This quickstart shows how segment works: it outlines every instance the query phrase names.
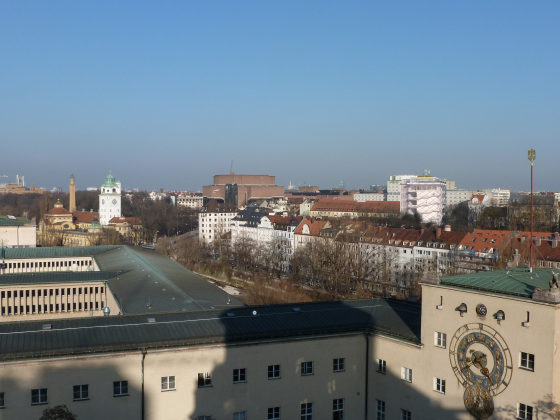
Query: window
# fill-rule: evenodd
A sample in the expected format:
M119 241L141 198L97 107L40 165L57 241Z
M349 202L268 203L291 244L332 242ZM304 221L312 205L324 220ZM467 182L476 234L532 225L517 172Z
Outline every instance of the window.
M169 376L167 377L162 377L161 380L161 390L164 391L175 390L175 376Z
M73 400L76 401L85 400L89 399L88 385L84 385L77 385L73 386Z
M31 401L32 405L43 404L47 404L47 388L42 388L44 389L33 389L31 392Z
M381 359L378 359L377 362L377 372L382 373L386 373L386 361Z
M244 368L240 369L234 369L233 372L233 382L235 383L246 382L246 369Z
M205 372L207 373L199 373L198 376L198 387L208 387L212 386L212 376L210 372Z
M445 348L446 348L446 334L444 333L439 332L435 332L435 340L434 345L438 347Z
M532 420L533 418L533 408L534 407L519 403L518 408L518 417L519 419L528 420Z
M333 371L336 372L344 371L345 369L345 359L343 358L339 358L337 359L333 359Z
M385 402L380 400L376 400L376 420L385 420Z
M196 419L199 420L212 420L212 417L211 416L207 416L203 415L204 416L200 416Z
M310 362L302 362L301 365L301 375L312 375L313 373L313 363L312 361Z
M333 402L333 420L343 420L344 418L344 399L334 399Z
M269 365L268 368L268 379L275 379L280 378L280 365Z
M113 384L113 396L115 397L120 396L124 396L128 395L128 381L114 381Z
M247 414L246 411L242 411L244 412L235 412L233 415L233 420L246 420L247 416L245 415Z
M301 420L312 420L313 418L313 403L305 403L301 404Z
M534 355L532 354L521 352L520 359L520 366L521 368L529 370L534 371Z
M443 394L445 394L445 380L440 378L434 378L434 390Z
M271 407L273 408L268 408L268 420L280 420L280 407Z
M0 408L5 408L5 401L4 392L0 392Z
M411 412L403 409L401 409L401 420L412 420Z
M412 369L404 367L402 367L401 370L401 379L408 382L412 382Z

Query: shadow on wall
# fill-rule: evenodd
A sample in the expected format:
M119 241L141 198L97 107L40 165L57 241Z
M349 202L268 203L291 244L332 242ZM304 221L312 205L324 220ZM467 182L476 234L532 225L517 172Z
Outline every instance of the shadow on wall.
M141 419L141 383L141 355L135 356L124 366L118 362L120 357L91 356L60 359L42 359L13 362L4 361L0 366L0 392L4 393L5 408L0 409L0 419L6 420L11 419L39 419L45 408L63 404L73 413L77 415L78 420L93 419L124 420L123 419Z
M365 331L367 325L379 325L391 318L398 329L417 328L419 336L419 317L409 316L400 303L397 315L391 315L394 309L387 302L378 307L379 300L372 300L369 308L359 308L344 302L313 303L269 308L263 307L247 308L246 311L257 310L257 316L247 315L241 310L234 310L237 317L244 316L248 335L257 333L264 337L269 330L283 330L286 337L280 339L263 339L246 343L236 343L240 333L238 324L225 317L222 321L229 343L225 348L208 350L217 357L208 356L200 359L197 365L198 371L188 381L199 382L195 391L194 407L185 407L185 414L179 420L302 419L403 419L426 420L471 418L462 405L456 411L437 406L431 398L432 377L415 379L411 384L401 379L401 366L419 366L421 349L410 351L409 346L398 341L350 331ZM316 338L296 332L304 324L312 326L315 333L324 332L325 337ZM387 371L383 374L377 374L379 351L377 347L382 347ZM295 313L291 307L299 307L300 311ZM274 316L274 311L285 312Z

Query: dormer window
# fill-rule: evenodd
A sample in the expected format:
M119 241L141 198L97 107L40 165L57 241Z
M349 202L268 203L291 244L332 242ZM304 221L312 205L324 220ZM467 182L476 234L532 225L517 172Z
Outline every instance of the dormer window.
M475 242L477 238L473 238L472 241L473 242Z

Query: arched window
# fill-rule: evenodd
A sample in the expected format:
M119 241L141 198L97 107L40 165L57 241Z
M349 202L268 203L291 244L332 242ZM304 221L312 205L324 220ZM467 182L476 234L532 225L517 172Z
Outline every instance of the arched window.
M117 191L116 190L114 187L112 191L113 193Z

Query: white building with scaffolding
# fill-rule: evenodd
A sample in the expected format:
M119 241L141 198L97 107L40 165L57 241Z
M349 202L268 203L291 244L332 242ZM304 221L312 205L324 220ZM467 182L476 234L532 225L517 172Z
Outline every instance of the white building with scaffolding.
M422 217L422 221L426 223L431 222L437 224L441 224L445 209L446 201L446 183L438 178L427 176L422 176L414 178L404 179L400 183L400 209L402 213L414 214L415 211Z

